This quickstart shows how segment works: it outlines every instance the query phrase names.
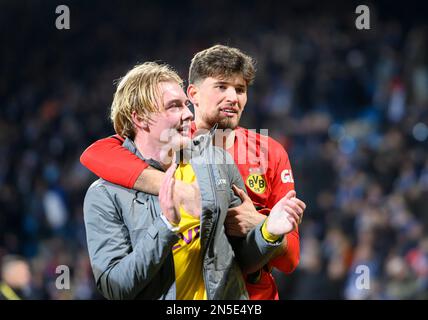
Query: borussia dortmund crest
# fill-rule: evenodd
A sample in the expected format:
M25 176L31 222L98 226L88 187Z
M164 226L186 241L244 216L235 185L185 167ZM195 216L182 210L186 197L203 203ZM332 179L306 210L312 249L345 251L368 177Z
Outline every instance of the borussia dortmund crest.
M246 184L254 193L261 194L265 192L266 188L266 181L263 175L259 174L261 173L250 173L246 180Z

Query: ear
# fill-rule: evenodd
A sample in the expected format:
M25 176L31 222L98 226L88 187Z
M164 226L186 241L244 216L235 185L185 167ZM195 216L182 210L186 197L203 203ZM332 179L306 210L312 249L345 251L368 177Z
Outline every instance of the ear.
M199 92L198 87L194 84L189 84L188 88L187 89L187 94L188 98L192 103L195 107L198 107L199 99Z
M140 130L144 130L148 128L148 124L146 120L142 117L135 112L137 111L133 111L132 114L132 121L135 127Z

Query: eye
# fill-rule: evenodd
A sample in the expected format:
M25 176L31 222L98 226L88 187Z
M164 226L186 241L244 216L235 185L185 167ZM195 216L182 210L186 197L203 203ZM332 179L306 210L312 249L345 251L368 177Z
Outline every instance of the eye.
M216 87L223 91L227 89L225 85L217 85Z
M238 87L240 88L236 88L236 93L238 94L242 94L246 92L246 89L244 88Z
M167 110L174 112L174 111L178 111L180 109L180 105L176 103L172 103L168 105Z

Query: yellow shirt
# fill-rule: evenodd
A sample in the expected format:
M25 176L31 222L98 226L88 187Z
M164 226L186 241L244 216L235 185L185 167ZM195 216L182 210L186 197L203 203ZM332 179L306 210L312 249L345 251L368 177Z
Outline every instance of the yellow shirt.
M189 214L180 207L181 220L179 224L179 233L180 239L173 247L173 254L175 270L176 286L176 300L206 300L207 298L202 269L202 256L200 238L200 217L194 217ZM190 164L180 164L177 168L175 174L175 178L191 184L196 180L195 174Z

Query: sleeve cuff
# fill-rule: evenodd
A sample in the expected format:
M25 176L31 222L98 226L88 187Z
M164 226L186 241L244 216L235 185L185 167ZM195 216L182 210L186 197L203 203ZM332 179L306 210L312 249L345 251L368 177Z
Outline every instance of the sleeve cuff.
M169 230L173 232L178 233L179 229L179 225L174 225L170 223L166 217L162 214L161 213L160 217L162 220L166 225Z

